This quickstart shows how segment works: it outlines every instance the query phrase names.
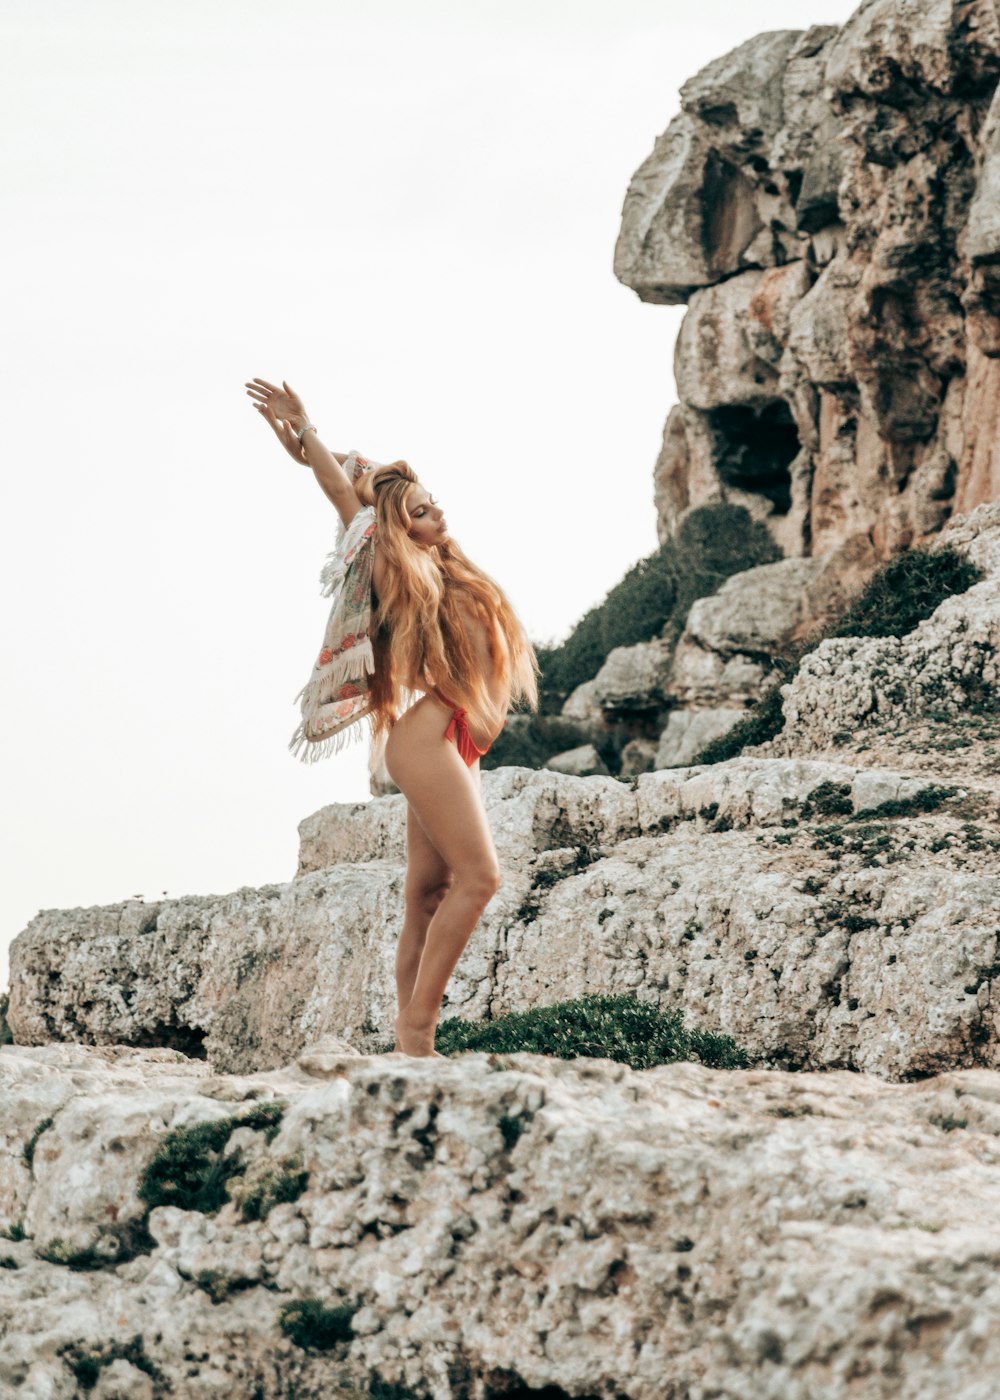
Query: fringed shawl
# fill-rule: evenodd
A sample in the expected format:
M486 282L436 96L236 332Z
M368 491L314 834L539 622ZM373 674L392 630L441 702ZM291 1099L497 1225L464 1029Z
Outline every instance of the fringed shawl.
M333 598L320 650L310 678L292 703L300 702L301 719L287 747L303 762L313 762L339 751L363 731L352 726L370 713L369 676L375 669L370 633L371 595L376 519L374 507L361 506L346 529L340 522L335 550L328 556L320 575L321 595ZM352 481L383 464L364 458L352 449L343 467Z

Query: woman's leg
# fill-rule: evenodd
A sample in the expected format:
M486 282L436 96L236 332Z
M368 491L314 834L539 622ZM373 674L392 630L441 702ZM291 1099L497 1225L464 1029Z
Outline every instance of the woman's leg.
M405 882L405 914L397 949L395 969L400 1012L409 1004L428 927L433 915L453 880L452 873L422 827L413 808L408 803L406 819L406 840L407 860ZM402 1049L397 1035L395 1050Z
M430 919L409 1003L397 1019L396 1030L403 1053L421 1056L432 1055L434 1033L446 984L482 912L500 884L499 862L482 799L478 763L469 769L452 742L443 739L448 717L447 707L426 695L401 716L389 734L384 763L394 783L403 792L430 842L454 877Z

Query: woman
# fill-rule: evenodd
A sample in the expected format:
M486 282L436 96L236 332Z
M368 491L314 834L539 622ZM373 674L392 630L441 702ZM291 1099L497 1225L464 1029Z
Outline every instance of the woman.
M446 984L482 913L501 883L498 859L482 799L480 761L504 726L507 711L515 700L537 709L537 658L512 608L499 587L470 561L451 538L442 510L405 461L382 465L327 451L295 391L255 378L245 389L293 459L309 465L342 521L341 543L322 576L336 602L311 683L303 689L303 719L292 746L315 744L319 754L335 751L346 726L367 715L373 740L372 753L383 757L388 775L407 799L405 914L395 961L399 1003L395 1050L410 1056L436 1056L434 1036Z

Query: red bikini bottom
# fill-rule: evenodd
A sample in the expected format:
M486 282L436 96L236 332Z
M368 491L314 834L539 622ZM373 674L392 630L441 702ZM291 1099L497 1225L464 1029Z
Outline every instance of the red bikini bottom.
M446 741L454 738L459 754L469 767L489 751L489 746L485 749L479 749L471 737L466 720L467 709L456 706L437 691L431 693L453 711L444 735Z

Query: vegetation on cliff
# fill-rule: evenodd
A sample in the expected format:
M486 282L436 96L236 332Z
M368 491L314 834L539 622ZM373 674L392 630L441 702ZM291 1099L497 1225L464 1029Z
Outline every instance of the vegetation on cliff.
M559 715L563 704L573 689L596 675L611 650L663 636L671 647L679 640L690 607L699 598L714 593L730 576L783 557L766 526L740 505L715 503L697 508L685 517L675 536L632 566L600 603L585 613L562 644L536 646L540 666L538 714L525 715L500 734L481 764L484 769L507 765L539 767L554 754L587 741L578 724ZM613 772L617 768L616 755L624 738L610 733L597 747Z
M862 593L838 618L788 648L775 662L774 670L760 699L731 730L709 743L691 759L691 764L713 764L738 756L747 746L763 743L779 735L784 725L781 686L790 682L806 656L828 637L903 637L934 612L947 597L965 592L985 577L985 573L964 554L948 546L933 552L919 548L893 557L872 578Z

